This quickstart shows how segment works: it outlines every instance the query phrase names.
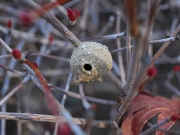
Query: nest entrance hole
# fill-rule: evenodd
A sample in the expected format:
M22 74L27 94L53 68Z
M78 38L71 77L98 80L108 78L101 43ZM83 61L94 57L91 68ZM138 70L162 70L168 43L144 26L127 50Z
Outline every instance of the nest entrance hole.
M92 70L92 66L89 64L84 64L84 69L87 71L91 71Z

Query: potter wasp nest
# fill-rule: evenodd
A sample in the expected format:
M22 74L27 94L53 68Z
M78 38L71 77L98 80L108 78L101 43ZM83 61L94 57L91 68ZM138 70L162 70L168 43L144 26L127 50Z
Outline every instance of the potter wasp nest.
M70 63L70 67L71 71L74 76L75 82L80 83L85 83L102 82L103 78L108 75L108 74L112 67L112 57L107 47L106 46L99 43L93 42L84 42L79 45L79 46L75 48L71 57Z

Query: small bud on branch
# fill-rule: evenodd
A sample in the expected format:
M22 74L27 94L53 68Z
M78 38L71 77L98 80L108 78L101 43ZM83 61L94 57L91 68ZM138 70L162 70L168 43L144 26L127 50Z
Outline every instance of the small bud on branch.
M20 60L21 58L21 52L19 50L15 49L13 50L12 51L12 55L15 59Z
M171 115L171 120L174 121L180 120L180 115L176 114L172 114L174 115Z
M153 66L151 67L147 70L147 74L150 78L154 78L157 74L158 72L156 67Z
M12 22L13 21L9 20L8 19L7 26L9 29L12 28Z
M35 62L33 63L36 68L38 68L38 64Z
M67 8L67 14L70 21L71 25L74 25L76 18L76 16L74 12L71 8Z
M176 65L173 67L173 71L176 72L180 71L180 65Z
M51 35L49 37L49 43L52 43L54 39L54 37L55 36Z

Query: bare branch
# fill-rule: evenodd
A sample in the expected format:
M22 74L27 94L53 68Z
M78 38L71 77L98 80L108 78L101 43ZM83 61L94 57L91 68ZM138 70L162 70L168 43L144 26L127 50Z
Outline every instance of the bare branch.
M179 90L168 81L165 81L164 84L167 88L174 92L176 95L180 97L180 90Z
M118 61L119 69L121 77L122 85L124 86L126 81L124 67L122 56L122 54L120 51L118 54L117 52ZM119 33L120 31L120 27L121 15L120 11L117 11L117 15L116 28L116 32ZM116 43L117 41L117 47L118 49L121 48L121 42L120 38L117 38Z
M119 111L116 115L116 118L115 119L117 123L118 123L124 113L132 100L137 94L138 93L138 89L141 83L141 79L142 81L143 76L147 70L148 68L149 61L149 57L147 55L143 60L141 64L141 66L134 82L132 87L131 88L128 92L127 95L121 105L118 110Z
M171 42L167 42L163 44L163 45L154 56L150 64L150 66L154 64L152 63L156 62L154 61L157 60L159 57L167 47L170 43ZM178 26L174 31L171 36L175 36L180 30L180 23Z
M50 122L55 122L64 123L68 121L63 117L61 116L46 115L38 114L19 113L10 113L0 112L0 119L13 120L31 120L35 121ZM111 126L111 122L107 121L101 121L93 120L92 126L95 127L102 128L106 128L107 126L107 128ZM79 125L84 125L86 122L86 120L82 118L72 118L73 122Z
M81 42L72 32L68 30L66 26L60 22L57 18L50 13L48 12L46 12L42 17L47 21L62 34L76 47L78 47L81 43ZM27 0L24 2L30 6L36 9L39 9L40 7L38 4L31 0Z
M12 95L13 97L13 94L17 92L23 85L23 83L27 82L29 79L25 77L18 85L5 96L0 102L0 108Z

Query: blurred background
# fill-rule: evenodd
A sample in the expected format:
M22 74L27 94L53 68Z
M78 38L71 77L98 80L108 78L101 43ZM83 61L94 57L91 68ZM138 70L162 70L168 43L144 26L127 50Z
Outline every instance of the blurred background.
M32 22L28 22L28 15L23 16L21 13L30 13L36 11L21 0L0 0L0 37L12 48L17 48L26 54L26 58L33 62L37 63L41 72L48 81L55 86L65 89L70 71L69 62L74 46L60 33L50 24L42 18L38 16ZM126 14L123 0L74 0L62 6L56 6L49 10L56 17L73 33L82 41L92 41L99 42L107 46L110 51L117 49L117 34L114 38L113 35L116 34L121 33L126 31ZM30 78L18 92L17 92L1 107L1 111L10 112L15 112L41 114L51 114L44 94L34 83ZM168 75L172 73L173 67L179 64L180 60L180 51L179 40L171 43L160 58L156 61L155 65L158 70L158 75L145 86L145 89L156 95L164 96L168 98L177 95L172 89L166 86L165 83ZM162 0L157 12L153 29L150 39L150 41L161 39L168 38L180 22L180 0ZM27 73L15 59L9 56L7 50L2 46L0 46L0 76L0 96L2 98L14 88L18 85L20 81ZM1 122L1 134L3 129L7 135L49 135L53 134L55 125L54 123L29 121L14 121L8 120L7 119L4 130ZM107 78L105 78L102 83L84 84L83 88L86 96L98 98L116 102L118 95L120 92L112 82ZM70 112L73 117L84 118L85 116L85 109L83 108L81 100L73 97L67 96L64 106ZM110 120L113 114L116 109L116 105L99 104L95 103L97 107L94 119L97 120ZM148 7L150 0L139 0L137 3L138 7L137 10L140 27L144 28L144 23L147 18L148 11ZM118 53L112 53L113 61L113 67L112 71L117 78L121 80L121 73L119 67ZM111 128L92 128L91 135L111 135L115 134ZM66 8L70 7L76 14L76 21L74 25L71 25L66 12ZM171 84L178 89L180 85L180 74L177 72L171 80ZM151 45L149 54L151 58L164 43L159 43ZM78 85L72 77L70 80L70 84L69 91L79 93ZM123 59L124 75L127 72L126 49L119 51ZM126 36L121 36L118 38L121 44L120 48L126 47ZM42 6L53 1L47 0L36 0L36 2ZM54 96L61 102L63 94L59 92L53 92ZM110 34L110 38L102 37ZM5 67L14 71L8 71ZM131 43L133 46L133 37ZM16 72L17 70L20 75L19 76ZM120 28L117 27L119 23Z

